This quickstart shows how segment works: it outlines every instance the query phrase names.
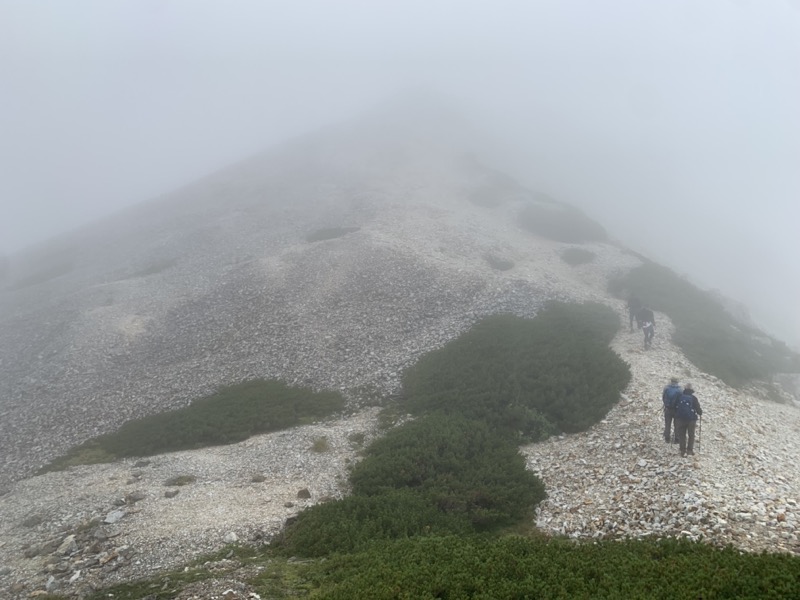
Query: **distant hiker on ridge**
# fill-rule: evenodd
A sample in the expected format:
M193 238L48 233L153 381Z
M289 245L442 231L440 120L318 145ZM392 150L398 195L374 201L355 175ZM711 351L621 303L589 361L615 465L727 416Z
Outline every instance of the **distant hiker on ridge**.
M644 332L644 349L647 350L651 345L655 330L655 323L654 314L652 310L646 307L642 307L637 314L637 319Z
M698 416L702 416L703 412L698 400L690 383L687 383L684 387L683 393L676 397L674 405L675 409L675 431L676 437L680 446L680 453L681 457L694 454L693 447L694 449L695 432ZM688 447L687 444L687 431L688 433Z
M629 313L630 331L633 332L633 323L636 318L638 327L641 328L641 324L638 318L638 314L642 307L642 303L640 299L635 294L631 294L628 301L627 305Z
M678 397L681 395L682 391L678 378L672 377L669 384L664 389L662 395L662 399L664 419L664 439L666 443L675 442L672 436L672 425L675 414L675 410L674 406Z

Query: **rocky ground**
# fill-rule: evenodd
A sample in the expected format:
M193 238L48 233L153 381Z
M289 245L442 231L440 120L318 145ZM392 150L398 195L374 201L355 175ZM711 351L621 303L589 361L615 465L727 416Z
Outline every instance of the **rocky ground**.
M267 191L279 188L321 199L293 212L292 204L262 213L231 200L220 211L191 196L191 212L160 210L145 229L158 233L137 256L134 246L109 245L105 264L83 267L48 284L0 298L14 313L2 323L5 338L0 345L0 456L0 596L23 599L53 591L77 597L91 589L171 569L230 543L267 543L289 517L308 505L345 494L347 466L376 434L376 409L363 407L365 398L397 394L402 368L468 329L481 316L503 311L533 317L546 300L599 301L615 308L627 323L621 303L607 294L607 279L639 264L639 259L613 244L586 244L596 257L590 264L572 268L559 257L565 246L526 234L514 223L515 199L490 207L469 204L464 195L475 180L417 171L394 180L368 180L366 185L272 182ZM670 342L671 324L659 313L654 348L643 352L641 332L620 331L612 348L632 366L633 378L619 404L592 430L521 448L531 469L543 477L549 496L538 511L537 525L546 531L583 539L620 536L685 536L754 551L800 552L797 503L800 499L800 411L731 389L692 366ZM90 436L112 430L127 419L182 405L220 385L254 377L279 377L291 383L341 390L351 400L352 414L324 423L256 437L236 445L152 457L31 477L36 467ZM661 437L660 391L672 375L693 383L705 412L695 457L683 460ZM247 570L238 570L234 557L221 558L203 566L221 577L188 587L180 598L248 598ZM343 238L312 244L302 240L310 228L335 225L358 227ZM263 193L239 173L236 185L217 182L214 195ZM489 255L513 262L506 272L490 267ZM316 453L314 443L325 438L328 448Z
M683 536L720 545L730 543L745 550L800 553L797 504L800 499L800 468L796 461L800 423L799 410L734 391L691 365L669 342L671 324L665 316L657 315L659 327L653 348L644 352L640 332L620 331L612 346L632 367L633 379L620 402L599 425L584 433L560 437L522 448L530 469L542 476L549 495L538 511L537 525L545 531L582 539L623 536ZM147 460L78 468L19 481L11 493L1 497L0 585L14 597L30 597L45 589L78 595L97 586L152 574L175 567L232 542L263 544L278 532L286 519L313 503L344 495L347 465L376 434L376 409L369 409L336 421L253 438L237 445L157 456ZM672 374L693 383L705 411L695 457L680 458L674 446L663 443L660 392ZM194 585L182 598L247 597L246 571L235 570L235 559L221 559L206 566L226 572L221 578ZM186 485L168 485L168 481L182 475L196 478ZM325 438L327 450L314 452L314 441Z
M800 554L800 467L796 459L800 445L800 411L794 406L782 405L733 390L693 367L669 341L668 321L661 315L659 331L652 350L642 351L640 333L620 332L612 346L632 367L633 379L620 403L610 411L606 419L586 433L562 437L524 448L529 467L540 475L547 485L549 497L540 510L536 524L547 532L585 539L615 536L643 537L656 535L679 536L721 545L732 544L747 551L776 551ZM661 390L673 375L692 383L704 411L693 457L680 458L677 447L663 442L663 418L660 409Z

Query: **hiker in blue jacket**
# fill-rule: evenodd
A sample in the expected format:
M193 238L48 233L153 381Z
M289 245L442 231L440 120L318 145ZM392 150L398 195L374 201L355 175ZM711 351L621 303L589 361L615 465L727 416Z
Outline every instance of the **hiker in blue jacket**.
M678 377L672 377L669 384L663 389L662 397L664 420L664 439L667 444L675 441L672 437L672 426L675 413L674 403L676 403L677 397L681 395L682 391Z
M675 434L679 444L681 457L694 454L693 450L695 437L695 432L698 416L702 416L703 412L699 402L692 388L691 384L687 383L684 387L683 393L677 397L674 404L675 408ZM688 446L687 443L687 431L688 433Z

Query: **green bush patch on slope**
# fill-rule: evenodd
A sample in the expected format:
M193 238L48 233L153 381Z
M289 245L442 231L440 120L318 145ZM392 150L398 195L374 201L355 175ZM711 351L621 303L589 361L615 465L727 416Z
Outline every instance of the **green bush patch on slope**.
M403 598L466 598L486 600L514 600L522 598L573 599L609 598L631 600L726 598L776 599L800 597L800 558L787 555L745 555L733 548L719 549L703 544L676 540L603 542L588 544L555 539L546 541L509 536L497 539L474 537L423 537L375 544L362 553L332 556L327 560L303 565L299 571L309 582L315 598L330 600L377 600Z
M352 495L342 500L315 506L301 513L296 521L287 527L281 540L275 544L287 554L310 557L361 550L377 539L394 539L420 535L462 534L495 530L520 522L545 497L543 485L534 474L526 470L525 463L516 446L483 424L458 416L437 414L425 416L397 428L369 446L365 459L354 467L351 475Z
M619 318L610 308L597 304L568 305L553 302L533 320L507 315L491 316L478 323L471 330L440 349L424 356L404 374L403 383L406 408L414 415L436 411L464 415L472 419L485 422L522 441L539 441L556 432L576 432L585 430L606 415L630 380L630 369L608 346L619 327Z
M610 281L609 290L622 299L633 293L653 309L667 314L675 326L673 341L698 368L717 377L733 387L739 387L753 380L767 380L776 372L797 372L800 368L800 355L790 350L783 344L750 327L739 322L727 313L718 301L669 269L651 262L646 263L630 271L625 277Z
M222 388L212 395L196 400L186 407L126 422L117 431L94 438L72 449L64 456L57 458L43 468L42 472L60 470L73 465L113 461L125 457L153 455L168 452L235 443L257 434L280 430L321 419L341 410L344 406L344 398L337 392L316 392L307 388L291 387L276 380L253 380L247 382Z
M582 264L586 264L592 261L595 257L594 253L585 249L581 248L570 247L561 252L561 258L568 264L572 266L577 266Z
M556 241L568 243L581 243L595 241L604 241L608 238L605 230L600 224L590 218L577 208L561 203L552 204L548 203L535 202L527 205L519 212L518 222L521 227L530 233Z
M514 267L514 262L508 259L492 254L488 254L484 257L490 267L496 270L505 271L509 270Z

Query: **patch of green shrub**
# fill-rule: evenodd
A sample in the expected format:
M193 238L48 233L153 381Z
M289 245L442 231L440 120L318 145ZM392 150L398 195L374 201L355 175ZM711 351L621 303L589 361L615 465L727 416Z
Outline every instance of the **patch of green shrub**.
M510 524L522 518L530 508L542 500L545 495L541 482L525 468L525 461L511 441L492 431L486 423L474 421L455 415L432 414L424 416L390 432L370 445L363 460L354 467L350 479L354 495L373 496L390 490L415 489L442 512L464 515L477 530L492 529Z
M36 513L25 518L21 523L22 526L28 528L33 528L43 523L46 519L40 514Z
M391 539L421 535L462 534L493 530L520 522L546 496L540 480L525 468L525 463L516 446L490 430L487 425L452 416L430 415L408 423L389 432L386 437L371 444L364 459L354 467L351 475L352 495L342 500L312 507L299 515L297 521L287 527L281 540L275 544L285 553L306 557L321 556L336 552L353 552L364 548L376 539Z
M348 441L352 443L353 445L358 446L362 446L364 443L367 435L363 432L355 432L348 435Z
M359 227L334 227L330 228L324 228L316 230L308 234L305 238L307 242L313 242L322 241L339 238L345 235L359 230Z
M719 549L703 544L677 540L576 543L564 540L541 541L509 536L508 538L453 537L419 537L376 543L363 552L331 556L328 560L302 565L300 572L311 584L315 598L330 600L377 600L403 598L469 598L477 600L514 600L522 598L573 599L613 598L626 599L664 599L729 598L777 599L800 597L800 557L770 554L746 555L732 548Z
M322 453L326 452L330 450L330 445L327 437L319 437L314 440L311 447L311 451L317 453Z
M464 515L442 512L416 491L407 490L388 490L376 496L351 495L342 499L310 507L299 514L296 521L286 526L280 538L273 541L272 546L285 556L319 557L337 553L346 553L364 550L378 539L396 539L419 535L467 534L472 530Z
M489 254L484 257L490 267L496 270L505 271L509 270L514 267L514 262L508 259L503 258L492 254Z
M471 169L483 172L483 181L467 195L467 199L473 204L486 208L495 208L504 204L511 198L529 192L512 177L505 173L485 167L476 162Z
M568 264L572 266L576 266L592 262L596 255L592 252L582 248L571 247L564 250L561 254L561 258Z
M525 319L510 315L491 316L478 323L468 332L439 349L424 356L403 375L404 406L410 413L419 415L435 411L463 415L489 424L524 441L538 441L557 431L572 432L583 431L604 417L630 380L630 369L608 346L620 325L618 316L610 308L597 304L570 305L555 303L549 305L534 319Z
M257 434L280 430L321 419L343 409L345 399L337 392L316 392L310 389L288 386L276 380L253 380L244 383L222 388L212 395L196 400L186 407L126 422L115 432L94 438L72 449L64 456L56 459L44 467L41 472L64 469L90 457L93 462L108 462L125 457L153 455L168 452L235 443Z
M192 475L177 475L167 479L164 483L165 486L185 486L193 483L197 480L196 476Z
M701 290L669 269L651 262L646 263L631 270L626 276L612 280L609 284L609 290L622 299L634 293L648 306L669 316L675 326L673 341L698 368L719 378L733 387L740 387L753 380L767 380L776 372L797 372L799 355L760 332L737 321L709 294Z
M518 221L521 227L530 233L556 241L568 243L580 243L594 241L605 241L608 236L601 225L587 216L577 208L560 203L554 204L537 203L527 204L519 214Z

